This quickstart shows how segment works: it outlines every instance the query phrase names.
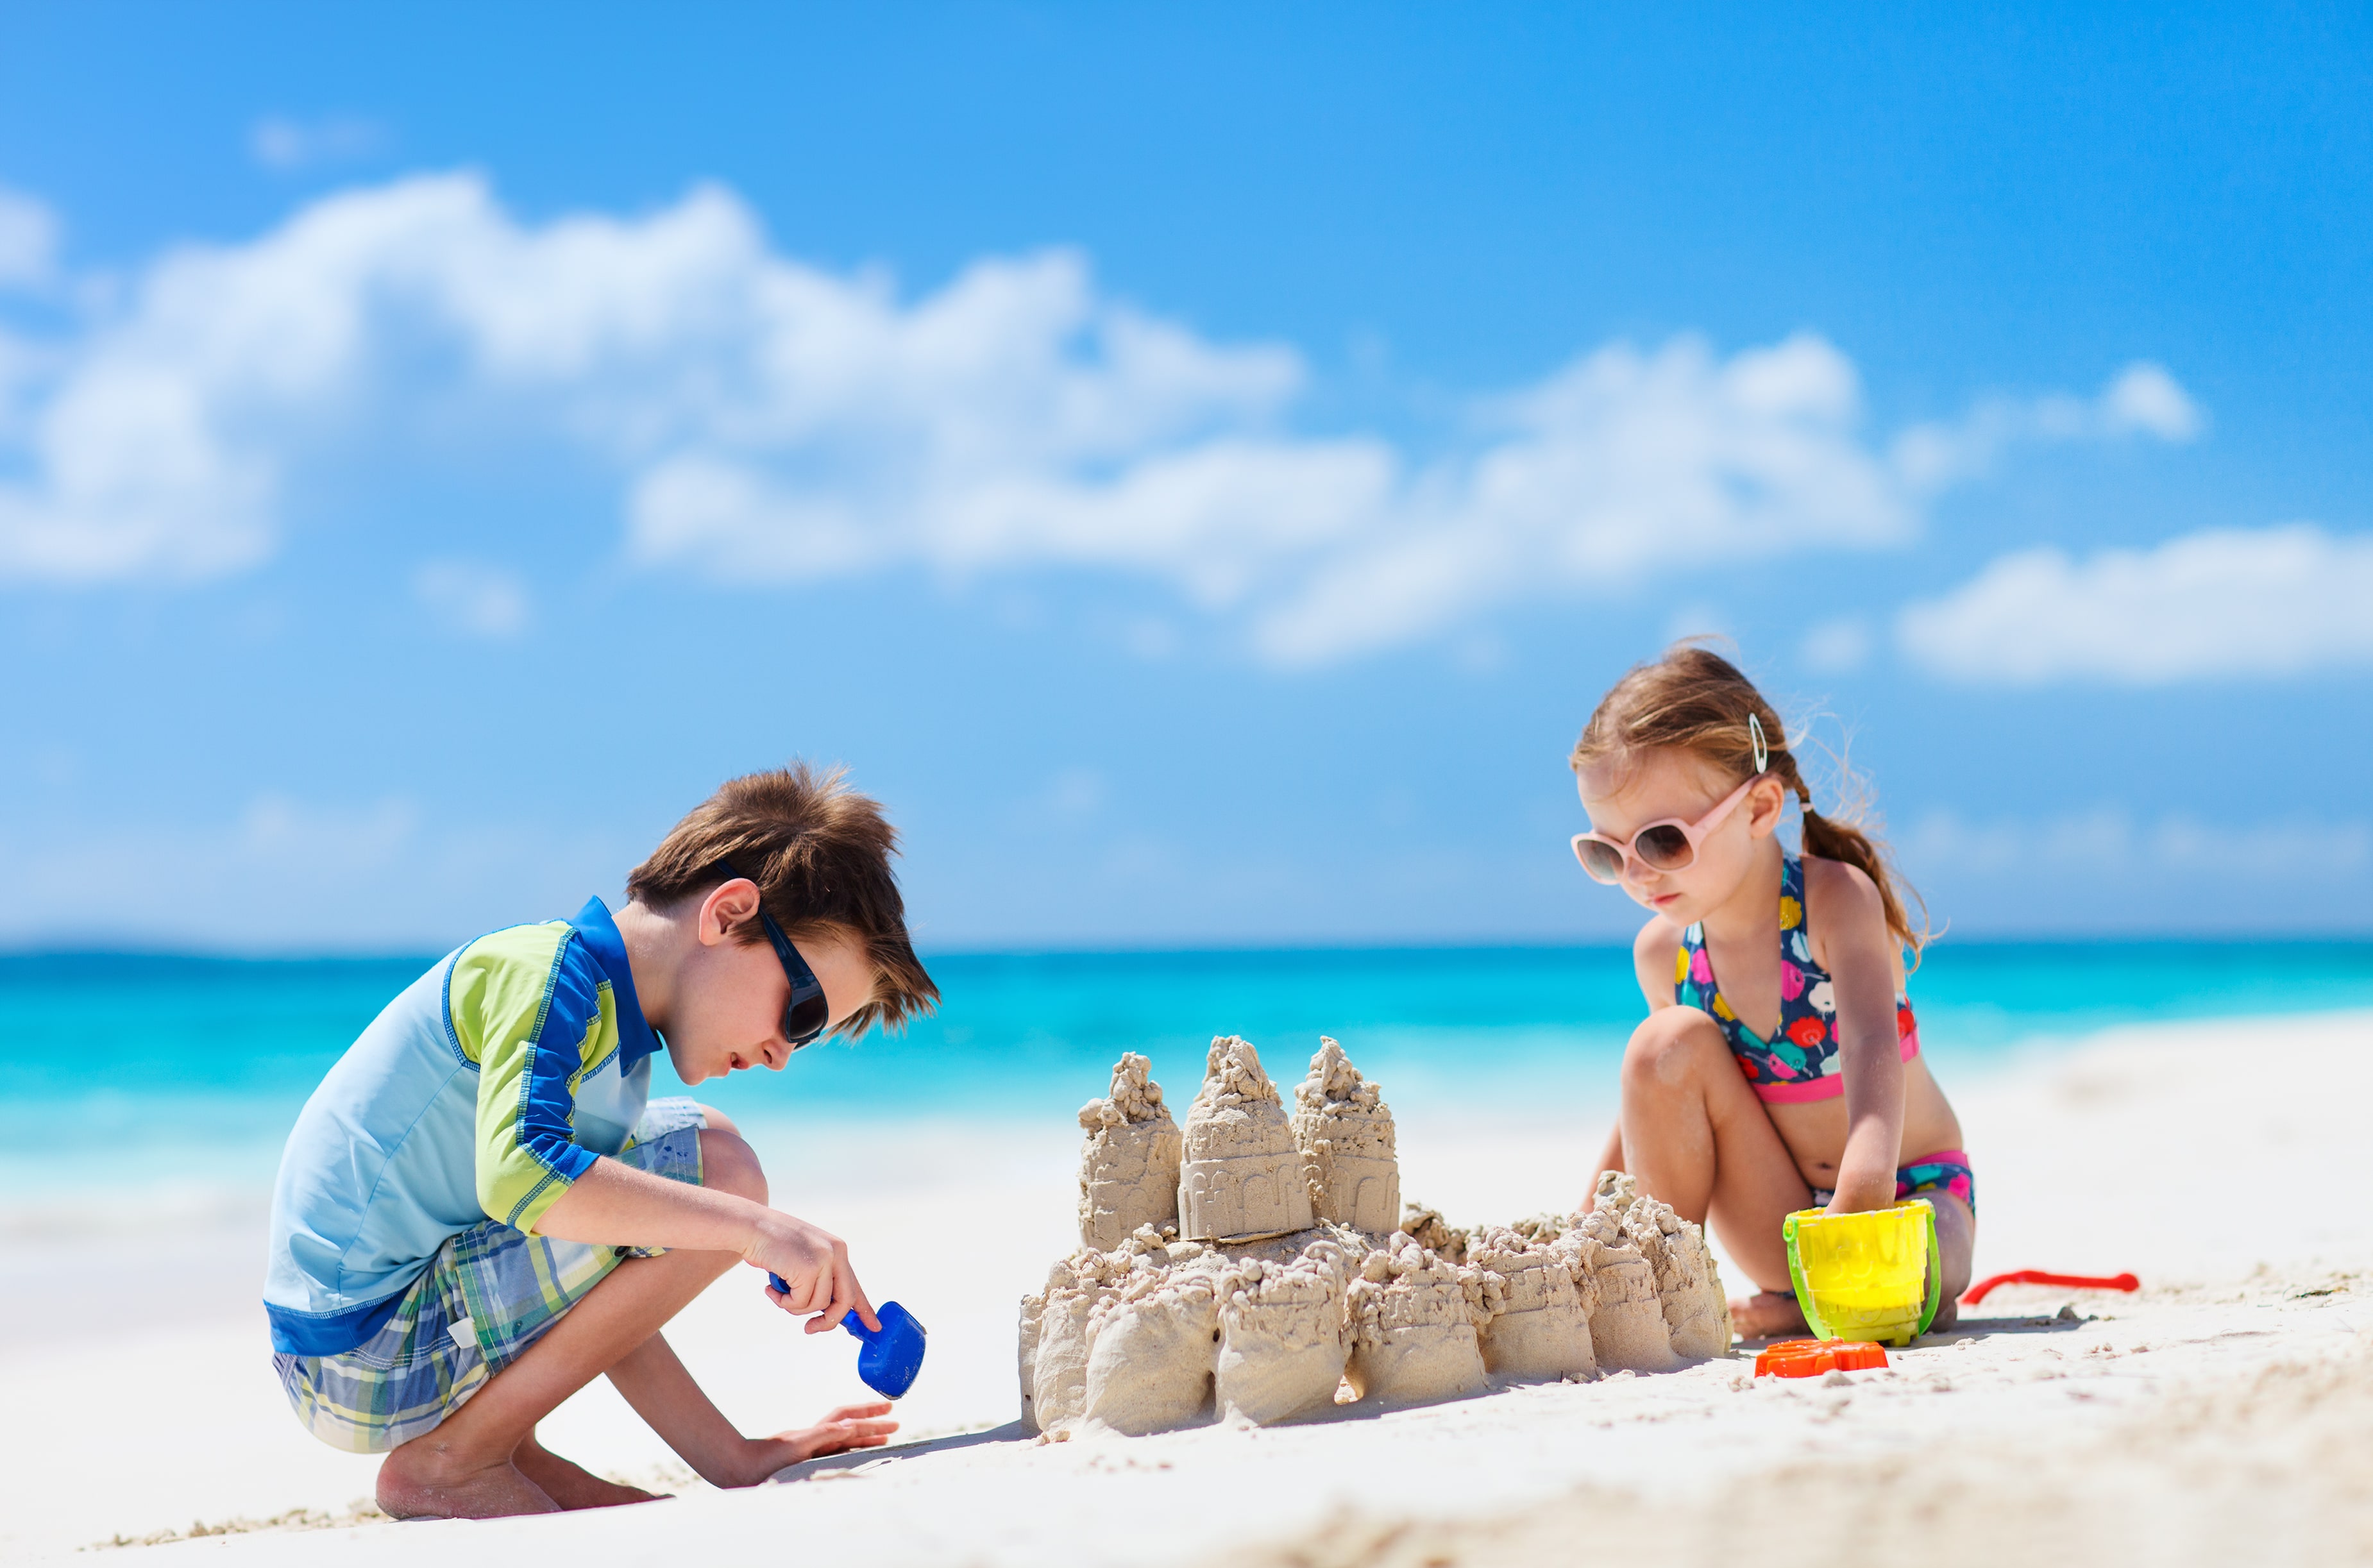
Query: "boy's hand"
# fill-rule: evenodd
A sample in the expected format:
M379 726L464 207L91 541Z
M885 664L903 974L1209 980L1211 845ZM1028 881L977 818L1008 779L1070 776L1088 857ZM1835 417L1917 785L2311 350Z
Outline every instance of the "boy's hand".
M815 1314L805 1326L808 1333L824 1332L838 1325L845 1314L854 1311L868 1328L879 1330L880 1322L850 1265L845 1243L821 1228L771 1209L760 1220L755 1236L742 1254L744 1260L782 1279L789 1290L766 1289L767 1297L785 1310L797 1314Z
M842 1407L832 1411L815 1426L780 1433L770 1437L743 1440L722 1479L708 1478L721 1487L756 1485L788 1467L810 1458L883 1445L899 1423L887 1417L891 1407L886 1401Z

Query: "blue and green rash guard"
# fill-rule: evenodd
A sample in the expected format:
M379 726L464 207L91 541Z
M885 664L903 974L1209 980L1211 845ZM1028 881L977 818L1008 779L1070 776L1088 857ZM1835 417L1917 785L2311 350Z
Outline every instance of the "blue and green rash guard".
M491 1218L525 1231L602 1155L623 1153L648 1101L650 1059L660 1044L638 1005L623 941L606 906L596 897L569 920L510 927L476 939L448 956L391 1002L333 1068L305 1106L287 1143L275 1187L265 1303L275 1351L321 1357L353 1350L377 1331L449 1237Z

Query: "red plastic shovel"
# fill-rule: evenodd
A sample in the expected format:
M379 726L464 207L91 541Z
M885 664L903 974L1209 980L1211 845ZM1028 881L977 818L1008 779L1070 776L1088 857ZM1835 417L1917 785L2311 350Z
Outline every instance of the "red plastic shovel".
M1997 1287L2008 1284L2038 1284L2069 1288L2111 1290L2132 1293L2139 1289L2139 1280L2133 1273L2122 1273L2113 1276L2083 1276L2029 1270L1997 1274L1973 1284L1960 1296L1963 1303L1975 1305Z

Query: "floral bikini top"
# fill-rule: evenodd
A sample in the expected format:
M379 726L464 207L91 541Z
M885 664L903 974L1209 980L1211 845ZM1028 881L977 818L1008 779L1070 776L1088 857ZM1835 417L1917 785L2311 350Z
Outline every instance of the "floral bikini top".
M1720 992L1701 923L1687 928L1676 966L1676 1001L1708 1012L1717 1022L1757 1095L1766 1102L1804 1102L1843 1094L1832 979L1811 957L1806 917L1801 858L1788 854L1784 859L1780 899L1782 1014L1779 1031L1768 1041L1751 1032ZM1902 1060L1911 1060L1919 1052L1915 1021L1907 997L1898 994L1897 1023Z

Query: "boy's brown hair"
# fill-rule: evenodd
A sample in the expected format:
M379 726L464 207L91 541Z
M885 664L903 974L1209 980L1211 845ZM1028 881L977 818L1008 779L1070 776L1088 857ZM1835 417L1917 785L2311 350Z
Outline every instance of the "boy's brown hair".
M874 1024L894 1029L936 1007L940 992L913 951L889 858L897 853L897 837L878 802L848 788L841 766L820 771L799 760L789 766L731 778L682 820L626 880L628 896L662 908L730 880L725 862L757 883L764 907L792 942L837 930L851 935L864 947L877 976L873 997L835 1031L853 1040ZM761 922L753 918L731 933L743 945L766 941Z

